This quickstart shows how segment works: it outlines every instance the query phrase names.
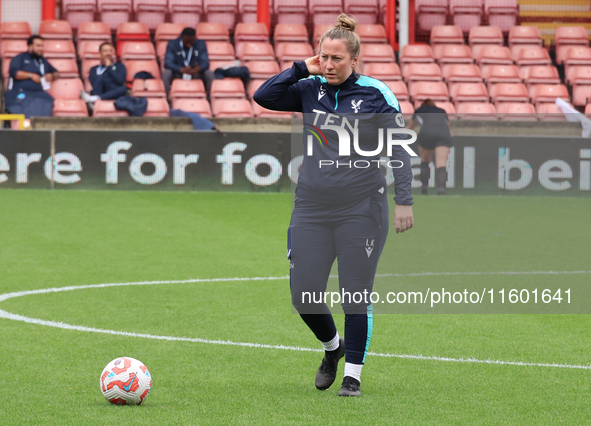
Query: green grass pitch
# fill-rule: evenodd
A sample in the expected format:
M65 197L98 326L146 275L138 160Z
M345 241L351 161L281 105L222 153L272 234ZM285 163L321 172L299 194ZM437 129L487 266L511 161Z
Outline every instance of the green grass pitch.
M168 341L66 330L0 318L0 425L447 425L591 425L591 369L489 364L422 359L368 356L362 377L362 398L337 398L343 362L335 386L324 392L316 391L313 381L322 353L177 341ZM236 277L283 277L289 273L285 253L290 210L290 194L251 194L41 191L1 190L0 195L0 294L46 288L108 283ZM421 272L566 271L590 270L589 252L591 200L580 198L415 197L415 227L409 233L390 233L379 271L406 274ZM14 314L88 327L147 334L313 348L320 347L298 316L291 314L288 279L189 283L99 288L16 297L0 303L0 309ZM591 319L586 315L376 315L370 350L376 353L587 366L591 364ZM141 360L150 368L154 381L152 392L141 407L120 407L109 404L99 391L99 374L109 361L124 354ZM412 278L424 284L440 285L484 279L489 285L509 286L522 280L590 283L591 274L544 276L428 276ZM343 315L335 317L342 333Z

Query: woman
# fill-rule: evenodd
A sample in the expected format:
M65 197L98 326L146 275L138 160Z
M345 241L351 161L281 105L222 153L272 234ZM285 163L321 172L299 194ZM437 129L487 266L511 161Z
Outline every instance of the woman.
M434 152L435 156L436 182L438 195L444 195L447 178L446 166L448 157L452 143L452 136L448 126L448 119L445 110L437 107L432 99L427 99L422 104L415 112L408 127L411 131L415 126L417 121L422 127L418 136L419 153L421 160L421 169L422 194L427 194L428 183L430 176L430 172L429 163Z
M386 181L379 168L380 153L360 156L356 151L375 151L378 144L378 130L404 127L398 101L386 85L374 79L356 74L355 67L359 60L360 40L354 30L357 22L343 13L334 28L327 31L320 40L319 55L297 62L290 68L268 80L255 93L254 100L263 107L275 110L304 112L304 126L312 129L324 143L312 145L308 139L296 190L295 204L288 233L288 257L290 261L290 285L293 305L324 347L325 354L316 376L315 384L318 389L327 390L335 380L339 359L346 356L344 377L339 396L360 396L360 376L369 344L373 325L372 306L367 297L360 301L352 297L341 300L345 315L345 340L340 337L326 303L312 301L306 294L324 294L333 261L338 257L339 283L343 295L371 293L378 261L387 236L389 219ZM396 186L394 221L397 234L413 227L410 156L402 145L394 145L392 160ZM353 146L343 143L351 151L340 156L341 138L347 140L353 134ZM359 136L356 147L354 133Z

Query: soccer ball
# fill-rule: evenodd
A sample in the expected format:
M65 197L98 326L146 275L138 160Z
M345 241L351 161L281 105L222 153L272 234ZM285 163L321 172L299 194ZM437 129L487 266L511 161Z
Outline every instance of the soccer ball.
M106 399L113 404L120 405L140 405L150 392L152 384L152 377L146 366L140 361L136 359L128 357L120 357L110 362L104 369L100 377L100 387L102 392Z

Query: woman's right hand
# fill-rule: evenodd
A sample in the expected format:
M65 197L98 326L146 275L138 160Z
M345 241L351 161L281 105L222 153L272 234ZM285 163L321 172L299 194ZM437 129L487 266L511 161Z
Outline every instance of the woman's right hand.
M320 65L319 56L317 55L318 56L311 57L305 60L310 75L322 75L322 71Z

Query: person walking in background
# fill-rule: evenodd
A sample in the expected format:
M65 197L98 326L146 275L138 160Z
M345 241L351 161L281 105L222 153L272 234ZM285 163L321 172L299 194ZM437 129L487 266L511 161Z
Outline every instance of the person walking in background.
M422 185L421 192L423 195L427 194L428 183L430 178L430 169L429 164L434 153L435 173L437 191L438 195L444 195L447 179L447 173L446 168L448 156L452 145L452 136L448 124L448 118L445 110L438 108L433 100L427 99L422 104L414 113L407 129L413 130L418 122L421 127L418 137L419 153L421 160L420 170L421 172L420 177Z

